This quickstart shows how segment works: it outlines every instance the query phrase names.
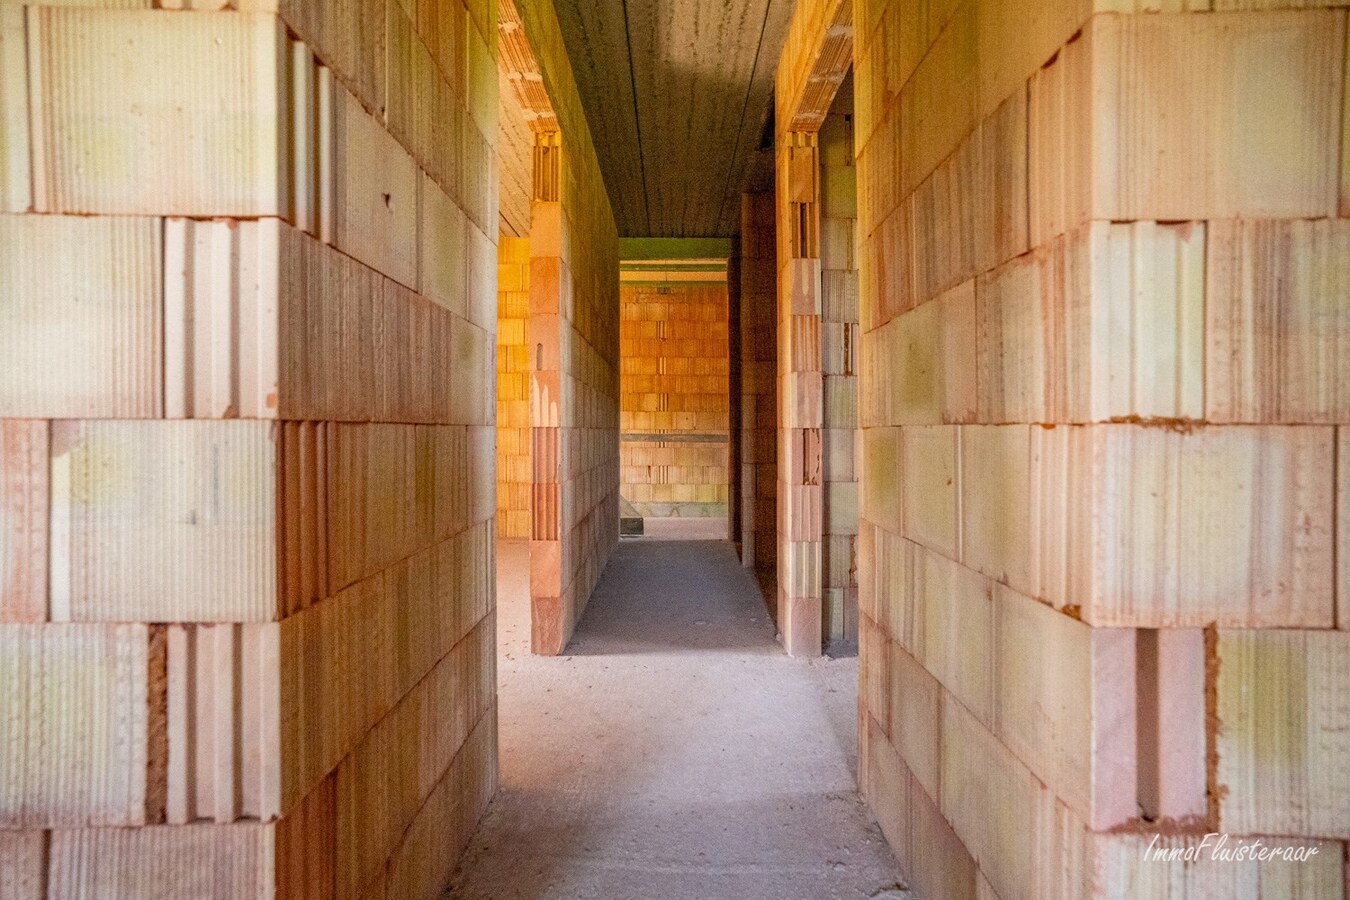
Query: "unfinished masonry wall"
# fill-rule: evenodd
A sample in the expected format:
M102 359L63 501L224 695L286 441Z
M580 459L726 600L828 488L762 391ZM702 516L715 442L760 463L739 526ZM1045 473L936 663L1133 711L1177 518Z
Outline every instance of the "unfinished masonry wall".
M853 150L854 143L852 81L844 82L820 128L821 315L822 417L823 546L822 551L822 636L827 645L844 646L856 643L858 600L857 559L858 508L858 361L859 327L856 217L857 189Z
M531 218L528 344L534 359L530 391L533 484L531 550L532 650L540 654L561 654L619 537L619 343L618 238L611 208L552 4L546 0L522 0L516 5L556 118L558 131L535 131L534 198Z
M1350 721L1343 698L1350 670L1346 583L1344 479L1350 392L1345 347L1350 328L1350 237L1342 162L1347 13L1296 2L1135 3L1130 0L938 3L869 0L856 7L855 40L861 266L863 466L860 771L866 796L913 883L926 897L1342 897L1350 822ZM1209 831L1317 850L1304 861L1149 860L1147 848L1196 849Z
M777 227L777 410L778 414L777 517L777 622L785 648L793 656L819 656L832 618L845 630L847 587L827 594L826 581L852 581L842 561L850 557L856 490L846 472L827 470L826 439L840 439L857 383L850 375L853 333L850 298L855 223L849 207L833 202L829 218L821 212L827 189L846 194L850 169L840 157L842 140L837 127L822 127L850 66L853 4L843 0L798 3L775 77L775 211ZM827 598L838 606L827 614ZM836 521L826 520L832 508Z
M269 898L437 897L496 783L491 349L494 339L496 65L495 8L451 1L410 14L401 3L372 0L343 5L288 1L274 10L168 11L0 5L0 487L0 883L7 898L218 896Z
M621 492L642 516L704 517L728 515L728 439L729 419L728 290L725 282L654 281L625 281L620 289L622 394L621 419Z
M497 275L497 356L496 437L497 536L506 539L529 539L531 532L531 507L532 477L530 451L530 353L526 335L529 312L529 281L530 259L528 238L503 236L499 237Z
M740 240L740 353L741 375L740 413L741 419L741 558L744 566L771 574L776 570L777 420L776 322L777 254L774 196L771 192L743 193ZM776 597L770 608L776 613Z

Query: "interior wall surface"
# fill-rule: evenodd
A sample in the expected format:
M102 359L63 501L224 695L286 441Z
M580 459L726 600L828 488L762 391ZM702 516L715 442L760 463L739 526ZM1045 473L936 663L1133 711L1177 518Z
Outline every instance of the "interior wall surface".
M723 517L728 515L729 361L728 292L726 282L624 282L621 286L621 492L643 517Z
M740 238L740 257L741 445L741 558L744 566L772 575L777 569L777 384L776 304L777 290L777 253L774 196L772 192L743 193ZM776 597L770 605L776 615Z
M846 218L825 218L822 209L829 175L847 175L839 165L837 129L822 129L851 63L853 3L848 0L813 0L796 5L775 78L775 212L777 227L777 359L778 454L777 517L777 622L784 646L790 655L812 657L822 654L828 625L826 588L832 549L847 549L829 537L842 537L842 522L827 522L832 500L839 520L851 517L841 505L853 490L839 472L826 473L826 439L832 435L828 417L839 418L849 390L857 387L844 376L852 330L843 328L838 304L844 301L849 261L850 224ZM834 165L824 159L822 139L836 143ZM839 623L843 627L843 594L839 592Z
M1350 674L1345 482L1350 390L1350 227L1344 159L1346 11L1317 3L1096 0L916 2L865 0L855 7L856 127L862 335L861 776L865 795L915 887L926 897L1343 897L1350 823L1350 713L1341 699ZM1226 834L1229 849L1260 841L1278 856L1222 859L1206 832Z
M438 897L496 785L493 419L495 326L497 69L496 4L285 1L212 11L149 9L150 3L0 5L0 654L0 894L28 898L195 896L262 898Z
M535 653L561 654L619 537L619 290L618 239L611 207L552 4L546 0L521 0L517 6L560 130L552 135L536 134L534 198L530 234L530 318L526 334L536 356L531 388L532 461L534 488L531 548L532 646Z
M859 451L858 370L859 324L857 253L857 181L853 152L854 142L852 81L843 84L820 128L821 326L823 406L822 412L823 548L822 568L823 638L832 653L845 652L856 646L858 631L858 465Z
M530 259L528 238L501 236L498 245L497 322L496 366L497 372L497 451L497 537L505 539L529 540L531 533L532 473L530 451L530 353L526 334L529 315L529 281Z

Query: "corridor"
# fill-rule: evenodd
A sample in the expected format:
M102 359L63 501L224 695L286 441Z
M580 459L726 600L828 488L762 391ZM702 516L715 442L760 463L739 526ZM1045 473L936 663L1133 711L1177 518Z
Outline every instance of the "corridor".
M899 868L858 795L854 781L857 659L800 661L784 655L754 581L726 542L647 539L623 541L611 560L564 656L530 656L526 543L517 541L499 544L498 644L501 782L498 793L471 844L446 896L456 898L795 898L898 897Z

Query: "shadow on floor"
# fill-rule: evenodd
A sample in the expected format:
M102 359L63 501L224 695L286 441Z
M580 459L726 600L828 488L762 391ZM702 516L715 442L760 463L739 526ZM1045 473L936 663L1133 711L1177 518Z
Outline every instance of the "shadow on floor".
M622 542L614 553L567 648L566 655L602 655L731 650L754 653L781 653L772 623L754 576L739 565L733 546L726 541L646 540Z

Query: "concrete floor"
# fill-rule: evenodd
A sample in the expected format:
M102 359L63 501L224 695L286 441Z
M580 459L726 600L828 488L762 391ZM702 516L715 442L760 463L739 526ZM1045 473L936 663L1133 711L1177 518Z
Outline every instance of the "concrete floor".
M825 898L902 897L898 866L855 791L856 659L805 662L784 657L754 580L726 542L644 539L624 540L610 564L564 657L542 658L528 655L527 550L521 542L499 546L499 651L501 787L452 882L448 898L701 898L821 900Z

